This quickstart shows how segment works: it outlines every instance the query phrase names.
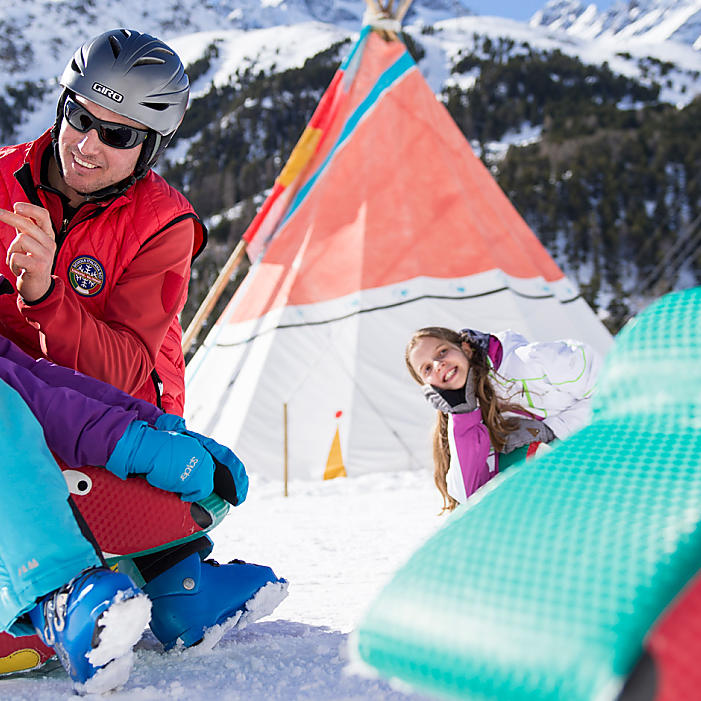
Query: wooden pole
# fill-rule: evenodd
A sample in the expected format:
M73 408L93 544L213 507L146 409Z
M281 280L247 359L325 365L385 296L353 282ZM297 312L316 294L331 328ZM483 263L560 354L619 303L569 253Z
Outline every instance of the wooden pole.
M184 334L182 341L182 348L183 354L187 353L204 323L207 319L230 279L232 275L238 267L245 253L247 245L242 238L237 244L192 320Z
M394 0L366 0L366 4L371 15L379 20L396 20L399 27L411 4L412 0L403 0L396 13L394 11ZM398 39L397 32L393 29L383 28L378 21L377 26L372 25L374 30L386 41L393 41Z
M404 0L402 4L399 8L396 14L396 19L401 23L410 7L413 0Z
M284 496L288 497L288 430L287 407L287 403L283 403L283 415L284 437Z

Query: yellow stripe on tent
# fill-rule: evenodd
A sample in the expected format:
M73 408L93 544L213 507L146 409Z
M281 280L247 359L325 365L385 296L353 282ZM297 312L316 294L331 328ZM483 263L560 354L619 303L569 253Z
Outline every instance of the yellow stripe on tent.
M314 154L321 139L323 131L319 129L307 126L292 152L285 166L278 177L278 183L284 187L289 186L296 178L309 161Z

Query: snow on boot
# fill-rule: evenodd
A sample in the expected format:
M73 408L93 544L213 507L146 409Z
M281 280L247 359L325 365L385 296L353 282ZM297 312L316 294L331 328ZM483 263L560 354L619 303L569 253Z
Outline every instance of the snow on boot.
M287 580L277 577L271 568L236 560L224 565L212 560L202 561L198 554L193 554L146 584L143 589L152 601L151 629L166 649L172 648L179 638L187 648L200 642L204 649L211 649L227 631L235 627L242 628L248 623L270 614L287 595Z
M54 650L43 643L39 637L35 635L15 637L7 633L0 633L0 677L37 670L43 666L47 661L55 656Z
M53 646L61 662L71 678L77 693L101 693L117 688L127 681L133 662L133 647L140 638L150 618L150 602L127 575L115 572L105 567L86 569L67 584L41 599L29 613L31 621L44 643Z

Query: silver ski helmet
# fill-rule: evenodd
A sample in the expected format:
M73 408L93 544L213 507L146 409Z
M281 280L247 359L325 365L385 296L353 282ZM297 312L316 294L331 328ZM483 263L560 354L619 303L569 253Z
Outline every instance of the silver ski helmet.
M144 145L135 172L137 178L142 176L155 162L181 123L187 106L189 94L189 81L180 58L167 44L151 35L128 29L121 28L108 31L87 41L76 51L64 70L60 82L64 89L60 98L57 113L57 127L63 116L63 104L68 94L77 94L118 114L141 123L152 131Z

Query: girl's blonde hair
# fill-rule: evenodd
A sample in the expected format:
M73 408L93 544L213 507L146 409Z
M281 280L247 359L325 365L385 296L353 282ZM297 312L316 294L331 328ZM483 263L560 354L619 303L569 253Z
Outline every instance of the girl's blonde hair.
M471 355L465 353L475 378L475 392L478 400L483 422L488 430L492 446L498 451L503 450L507 434L516 428L518 422L515 418L503 416L503 412L516 409L522 411L519 407L499 401L489 376L491 365L488 353L471 342L469 334L442 327L426 327L416 331L405 348L405 361L410 374L420 384L425 384L412 366L409 359L410 354L420 339L433 338L449 342L464 351L461 344L465 343L471 348ZM443 511L452 511L459 503L448 494L446 477L450 464L450 452L448 436L448 414L438 411L433 437L434 481L443 498Z

